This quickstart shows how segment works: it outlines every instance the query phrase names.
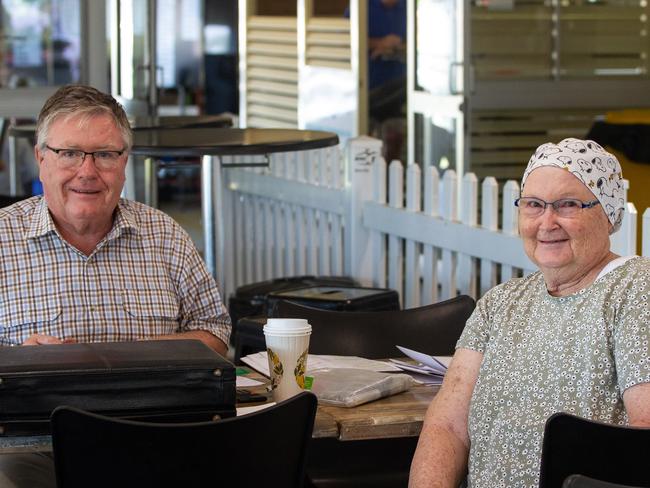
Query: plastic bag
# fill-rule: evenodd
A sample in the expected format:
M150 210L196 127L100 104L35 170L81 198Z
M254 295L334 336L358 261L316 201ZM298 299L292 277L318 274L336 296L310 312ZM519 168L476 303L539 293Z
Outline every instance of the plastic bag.
M337 406L352 407L407 390L415 383L409 375L397 373L383 373L360 369L342 368L328 368L315 370L308 373L313 379L311 391L316 394L320 403Z

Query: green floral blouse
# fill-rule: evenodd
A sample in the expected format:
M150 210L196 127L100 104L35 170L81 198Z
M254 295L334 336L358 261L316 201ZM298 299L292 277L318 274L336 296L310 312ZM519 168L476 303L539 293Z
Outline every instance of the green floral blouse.
M542 274L538 272L523 278L511 280L490 290L478 303L456 347L474 350L484 354L479 376L472 397L469 418L470 449L468 486L480 488L515 487L537 487L544 423L551 414L561 411L614 424L627 424L627 417L622 398L623 392L634 385L650 381L650 260L637 257L626 262L576 294L565 297L554 297L548 294Z

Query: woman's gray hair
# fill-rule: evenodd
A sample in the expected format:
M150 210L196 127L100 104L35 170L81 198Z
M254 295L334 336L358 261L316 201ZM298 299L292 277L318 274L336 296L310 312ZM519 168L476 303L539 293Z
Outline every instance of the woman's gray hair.
M53 122L60 117L81 116L80 123L84 125L90 118L100 115L108 115L112 117L124 140L125 150L130 150L133 138L131 127L123 107L111 96L92 87L83 85L66 85L57 90L45 103L39 115L36 128L36 145L42 149L45 147L48 131Z

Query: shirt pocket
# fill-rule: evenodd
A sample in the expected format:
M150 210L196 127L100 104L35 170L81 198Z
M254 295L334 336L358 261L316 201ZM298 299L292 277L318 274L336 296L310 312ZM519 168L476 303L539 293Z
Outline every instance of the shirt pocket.
M178 299L176 295L173 291L166 289L132 289L123 291L122 301L125 312L130 317L136 319L164 321L177 321L179 317L179 311L180 307Z
M19 335L26 339L30 334L38 333L52 335L58 337L62 331L58 330L59 321L62 311L61 304L58 296L53 295L51 296L36 298L17 298L0 302L0 334L9 332L14 337Z

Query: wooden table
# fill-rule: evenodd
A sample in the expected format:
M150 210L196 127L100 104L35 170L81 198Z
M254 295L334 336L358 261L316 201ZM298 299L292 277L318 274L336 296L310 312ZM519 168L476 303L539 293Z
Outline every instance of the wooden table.
M376 439L418 436L421 430L424 417L427 407L439 389L439 386L430 386L418 385L405 392L352 408L319 405L316 417L313 434L313 438L336 438L342 441Z
M418 440L426 410L440 387L418 385L405 392L352 408L337 407L322 405L318 407L307 463L306 474L315 486L344 482L349 486L361 485L366 486L403 487L407 484L411 462Z
M313 438L320 439L335 439L346 441L415 437L419 435L426 409L438 390L437 386L416 385L408 391L352 408L319 405L314 425ZM33 452L51 452L51 436L44 436L0 437L0 453ZM257 387L262 392L264 387Z
M426 411L430 403L440 388L439 386L423 385L417 384L407 391L354 407L339 407L319 404L317 411L312 438L333 438L343 441L378 439L419 436ZM251 371L247 376L265 384L249 389L259 394L265 394L269 380L260 373L247 367Z

